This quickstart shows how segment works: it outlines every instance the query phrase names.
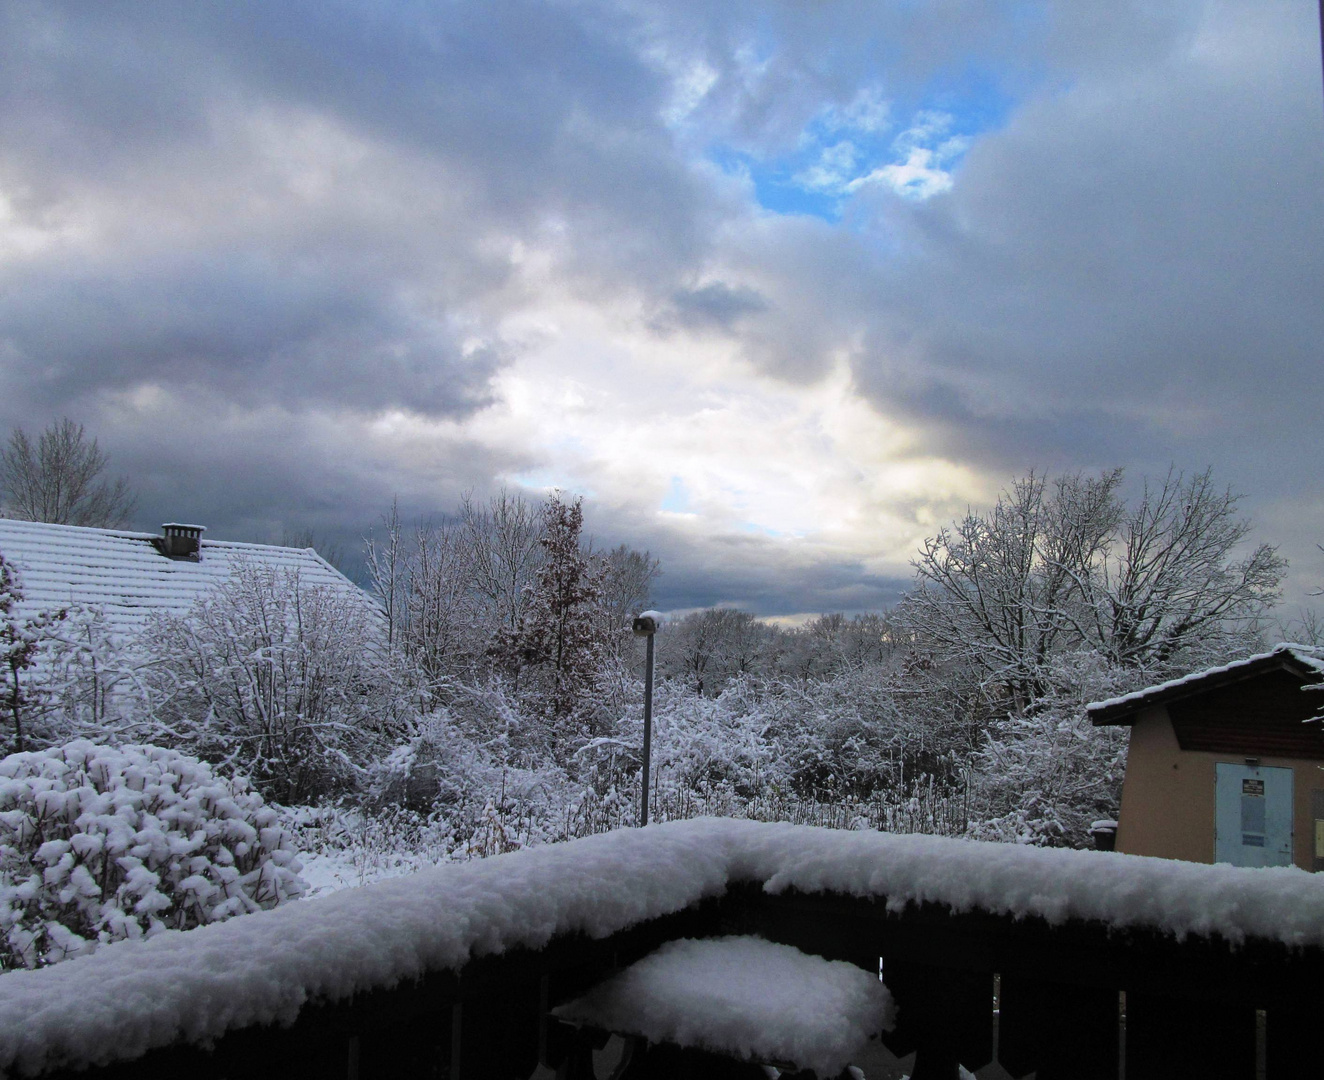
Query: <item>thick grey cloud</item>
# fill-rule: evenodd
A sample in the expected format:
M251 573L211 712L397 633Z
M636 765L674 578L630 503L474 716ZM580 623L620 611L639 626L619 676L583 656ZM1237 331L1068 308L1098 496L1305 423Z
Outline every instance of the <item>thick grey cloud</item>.
M143 518L196 516L228 534L269 540L282 521L355 534L397 491L414 514L447 507L463 490L550 468L555 447L499 449L460 428L484 413L537 334L510 331L511 316L536 308L545 282L580 303L638 311L638 330L677 352L721 338L762 375L809 388L846 359L858 390L912 434L911 457L939 457L984 475L1127 464L1136 472L1215 465L1294 551L1306 553L1322 485L1314 456L1320 340L1324 340L1324 122L1314 5L1183 2L842 4L536 2L40 3L15 0L0 9L0 427L71 413L94 428L143 492ZM894 132L918 109L990 109L947 191L915 203L875 184L842 196L840 222L761 210L738 161L772 165L803 146L807 131L876 106L878 126ZM897 588L844 553L742 537L667 532L651 510L603 504L599 529L665 555L668 606L733 601L770 614L874 606Z
M1324 133L1318 29L1311 5L1218 5L1196 33L1174 33L1164 49L1140 48L1130 67L1104 66L1018 110L1007 128L973 147L952 192L915 208L888 208L887 221L911 256L888 269L883 310L856 367L862 385L890 410L902 410L927 426L935 445L960 458L1001 462L1010 473L1029 462L1063 466L1123 464L1154 473L1172 462L1189 470L1213 464L1220 479L1249 494L1249 511L1296 498L1301 512L1292 523L1279 512L1260 534L1308 565L1321 523L1311 504L1321 491L1315 439L1324 319Z
M216 385L242 396L247 388L371 409L395 404L429 413L459 412L482 400L481 386L502 354L494 342L461 359L457 338L485 333L479 303L506 280L508 268L491 238L529 236L565 218L576 240L563 252L569 268L600 283L665 269L701 243L703 198L656 118L662 80L629 46L616 19L537 4L433 5L135 5L11 5L7 10L0 56L0 186L34 229L90 212L106 235L104 249L44 252L4 271L0 331L18 361L42 372L40 400L55 401L96 385L118 387L145 380Z

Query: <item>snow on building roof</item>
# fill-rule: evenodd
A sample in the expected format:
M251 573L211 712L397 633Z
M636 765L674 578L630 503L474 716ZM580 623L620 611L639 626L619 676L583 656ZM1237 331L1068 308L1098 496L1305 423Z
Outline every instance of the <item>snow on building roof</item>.
M700 819L608 833L436 869L202 927L104 946L93 954L38 970L0 974L0 1072L8 1075L134 1059L150 1049L182 1042L204 1044L240 1027L292 1022L306 1002L341 1000L521 946L543 948L554 936L581 932L597 939L721 894L734 882L758 882L767 892L799 891L885 897L892 909L923 902L1045 919L1053 925L1075 918L1159 929L1179 936L1219 934L1235 944L1252 937L1299 946L1324 947L1324 878L1293 867L1248 869L1127 855L720 819Z
M1271 650L1223 665L1196 672L1120 696L1086 705L1087 714L1096 726L1130 723L1140 710L1187 697L1275 670L1287 670L1312 682L1324 677L1324 649L1292 643L1280 643Z
M15 567L24 596L20 614L77 603L101 607L114 631L129 633L137 631L151 614L163 611L182 615L204 594L228 578L238 560L247 560L284 570L295 570L306 584L358 590L356 586L312 550L258 544L201 540L200 559L172 559L162 554L155 545L156 535L115 529L98 529L0 518L0 551Z

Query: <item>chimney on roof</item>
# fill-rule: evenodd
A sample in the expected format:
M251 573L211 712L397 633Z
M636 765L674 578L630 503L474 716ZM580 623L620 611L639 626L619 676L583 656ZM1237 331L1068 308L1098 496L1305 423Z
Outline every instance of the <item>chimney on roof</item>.
M173 559L189 559L193 561L200 561L200 545L201 533L205 530L205 526L179 523L166 523L162 525L163 536L154 539L154 543L162 554Z

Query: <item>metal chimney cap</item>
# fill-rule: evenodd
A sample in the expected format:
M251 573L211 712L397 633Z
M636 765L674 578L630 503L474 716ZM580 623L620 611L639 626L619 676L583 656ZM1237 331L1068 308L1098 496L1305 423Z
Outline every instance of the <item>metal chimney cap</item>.
M196 562L201 560L201 533L206 530L204 526L193 524L171 522L162 524L163 536L153 539L153 543L162 554L173 559L188 559Z

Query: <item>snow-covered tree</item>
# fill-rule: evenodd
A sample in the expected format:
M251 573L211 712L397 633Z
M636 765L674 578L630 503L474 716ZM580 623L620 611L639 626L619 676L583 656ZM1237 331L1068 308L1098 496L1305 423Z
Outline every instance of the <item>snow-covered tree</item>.
M777 637L778 631L760 621L751 613L732 608L720 607L692 613L665 628L659 639L659 666L665 676L683 679L697 694L719 695L728 682L743 675L762 674L769 643Z
M132 637L114 631L99 605L74 605L65 610L64 617L48 626L43 638L39 665L35 663L29 684L35 687L41 705L32 745L55 745L81 736L98 741L133 742L153 732L151 698L146 673L152 663Z
M1192 663L1240 648L1276 597L1285 562L1266 544L1239 558L1238 551L1251 526L1237 515L1237 496L1215 489L1207 472L1188 478L1172 473L1159 486L1146 485L1140 499L1129 508L1120 495L1121 469L1093 477L1069 475L1050 482L1033 474L1012 484L988 514L972 514L926 541L916 563L916 585L895 614L898 627L939 660L976 670L986 691L1012 713L1024 713L1048 688L1044 669L1054 654L1090 648L1122 666L1149 670Z
M69 609L63 608L24 615L18 610L24 596L14 566L0 552L0 708L12 733L12 746L17 753L26 749L32 720L44 702L44 695L33 671L39 652L57 625L68 617Z
M304 893L299 863L275 812L243 780L220 778L205 764L176 751L150 746L107 747L79 740L62 747L11 755L0 762L0 969L43 966L94 950L99 943L148 936L169 928L186 929L279 904Z
M581 706L583 696L601 675L610 651L610 631L602 602L601 566L581 548L582 508L579 498L566 503L555 493L544 506L543 560L530 587L527 610L517 631L504 635L497 644L498 655L517 671L528 669L540 680L542 693L556 721L565 720Z
M1085 651L1054 656L1047 672L1049 688L1026 714L1008 716L994 722L971 765L971 835L976 838L1050 846L1088 846L1092 821L1117 817L1128 742L1126 729L1114 727L1095 728L1084 711L1087 703L1134 690L1151 681L1142 673L1113 664L1096 651Z
M144 645L152 660L150 675L155 741L162 741L247 775L268 796L285 803L305 802L355 786L372 755L399 722L398 700L370 605L350 591L305 583L296 572L250 563L237 565L231 577L196 604L185 616L161 616L150 628Z

